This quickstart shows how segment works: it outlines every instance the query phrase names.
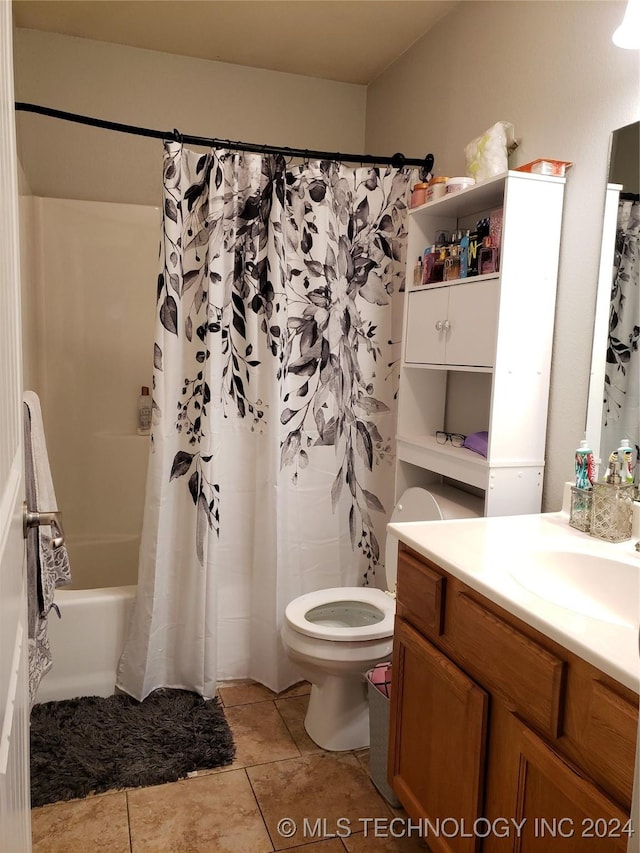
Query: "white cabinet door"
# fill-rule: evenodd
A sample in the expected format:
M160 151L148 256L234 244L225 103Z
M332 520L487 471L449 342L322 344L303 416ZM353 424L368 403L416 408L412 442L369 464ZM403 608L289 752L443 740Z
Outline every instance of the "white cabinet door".
M405 355L405 362L416 364L443 364L445 357L446 330L444 325L448 316L449 287L440 287L429 290L415 291L408 294L408 304Z
M450 288L448 317L449 327L447 334L445 355L446 363L450 365L489 367L494 365L497 336L499 282L497 278L456 285Z
M405 362L409 364L428 364L487 367L493 366L496 345L499 290L499 278L493 278L409 293L406 336Z

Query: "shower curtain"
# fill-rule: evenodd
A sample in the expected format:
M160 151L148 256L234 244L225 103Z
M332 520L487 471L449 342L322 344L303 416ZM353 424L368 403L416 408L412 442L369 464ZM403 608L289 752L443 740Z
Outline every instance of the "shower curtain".
M621 439L627 438L636 449L636 460L640 451L640 354L639 350L640 336L640 204L638 200L623 200L619 202L610 314L605 378L602 437L601 447L609 452L618 448ZM607 460L602 459L605 468Z
M404 279L403 247L410 171L352 168L327 160L288 166L283 157L220 151L197 154L173 142L165 144L163 219L157 292L157 330L154 348L153 423L136 605L118 675L118 687L140 700L158 686L185 688L212 698L218 681L248 676L278 692L300 678L280 644L279 629L287 603L304 592L337 586L385 584L380 562L385 526L392 499L395 368L391 345L391 301Z

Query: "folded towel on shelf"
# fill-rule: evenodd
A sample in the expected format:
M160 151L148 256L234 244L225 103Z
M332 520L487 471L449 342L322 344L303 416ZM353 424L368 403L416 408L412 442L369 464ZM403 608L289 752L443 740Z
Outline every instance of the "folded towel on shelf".
M53 541L59 533L49 525L42 525L28 528L27 539L27 577L29 676L30 700L33 705L40 682L53 663L47 632L47 617L54 604L55 588L71 582L71 575L68 554L65 546L54 547ZM25 488L27 506L30 512L50 513L58 511L49 462L39 398L33 391L26 391L23 396L24 426Z

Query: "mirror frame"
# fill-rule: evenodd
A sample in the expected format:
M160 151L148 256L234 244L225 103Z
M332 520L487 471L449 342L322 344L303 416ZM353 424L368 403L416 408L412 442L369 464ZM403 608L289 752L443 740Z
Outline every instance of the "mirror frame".
M616 134L639 123L633 123L613 130L609 142L607 182L605 189L602 237L597 281L593 339L585 427L586 439L596 458L601 460L601 477L603 474L611 448L602 447L603 415L607 350L609 339L609 325L618 213L620 195L624 190L623 184L613 182L611 178L619 177L619 165L615 166L616 146Z

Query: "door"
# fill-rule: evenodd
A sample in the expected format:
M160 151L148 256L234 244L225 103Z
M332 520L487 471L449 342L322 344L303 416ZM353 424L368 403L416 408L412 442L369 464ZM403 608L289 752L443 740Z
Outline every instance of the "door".
M514 853L609 853L625 853L632 830L628 815L581 774L571 767L521 721L514 717L509 754L513 768L514 796L509 815L515 814L517 824L523 826L521 834L513 838L511 849Z
M445 360L446 322L448 313L449 287L438 287L431 290L414 291L408 294L408 304L405 355L405 362L420 364L443 364Z
M405 357L405 363L492 367L495 360L499 303L499 280L497 276L493 278L411 292L408 305Z
M492 279L488 279L452 286L450 292L448 317L449 325L446 341L446 363L452 365L492 367L495 361L499 299L499 281L497 277Z
M27 625L25 551L22 532L23 470L22 447L22 405L17 184L17 165L15 148L14 97L13 83L11 3L0 3L0 345L0 850L15 853L28 853L31 849L29 781L29 709L27 663Z
M488 695L435 647L402 619L396 618L394 640L393 675L390 747L390 782L410 817L424 826L423 837L432 853L476 853L481 842L470 830L482 813L483 784L486 741Z

